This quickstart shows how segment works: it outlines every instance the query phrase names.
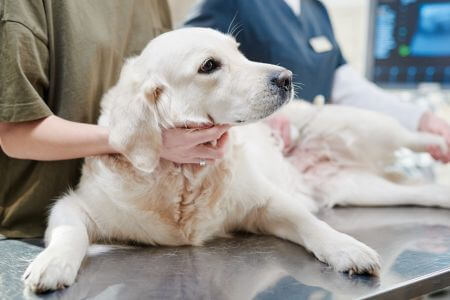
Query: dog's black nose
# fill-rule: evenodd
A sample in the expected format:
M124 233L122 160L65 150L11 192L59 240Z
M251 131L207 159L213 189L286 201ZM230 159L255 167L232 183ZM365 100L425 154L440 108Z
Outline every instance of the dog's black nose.
M275 75L272 79L272 83L287 92L291 90L292 82L292 72L288 70L283 70L283 71Z

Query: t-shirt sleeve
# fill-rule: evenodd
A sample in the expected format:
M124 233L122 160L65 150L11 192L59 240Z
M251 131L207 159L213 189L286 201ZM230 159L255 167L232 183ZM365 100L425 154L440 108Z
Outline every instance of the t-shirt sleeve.
M52 115L51 111L44 101L49 85L49 53L47 45L43 40L38 37L25 25L18 22L1 20L0 26L0 122L17 122L34 120Z
M237 17L238 12L236 7L235 0L229 0L225 1L221 0L203 0L198 3L190 13L185 21L184 26L193 27L205 27L215 29L225 33L233 29L233 25L237 24L237 20L232 20Z

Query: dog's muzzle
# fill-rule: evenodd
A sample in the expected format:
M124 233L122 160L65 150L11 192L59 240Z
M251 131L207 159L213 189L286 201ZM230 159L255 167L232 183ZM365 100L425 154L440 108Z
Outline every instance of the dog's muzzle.
M292 88L292 72L288 70L283 70L271 79L271 82L279 88L281 92L286 93L290 92Z

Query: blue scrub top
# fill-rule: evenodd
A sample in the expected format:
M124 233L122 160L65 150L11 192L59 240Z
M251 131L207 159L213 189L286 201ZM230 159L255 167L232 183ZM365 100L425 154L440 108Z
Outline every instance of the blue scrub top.
M300 84L301 88L296 87L296 94L298 98L311 101L318 95L323 95L328 103L330 97L334 74L335 70L345 62L334 36L331 23L325 7L317 0L301 0L301 14L297 16L284 0L204 0L198 4L186 22L184 26L209 27L225 33L235 26L239 26L235 32L239 32L236 39L240 44L240 49L250 60L280 65L289 69L294 73L294 82ZM318 54L310 44L310 38L325 36L334 48L329 51Z

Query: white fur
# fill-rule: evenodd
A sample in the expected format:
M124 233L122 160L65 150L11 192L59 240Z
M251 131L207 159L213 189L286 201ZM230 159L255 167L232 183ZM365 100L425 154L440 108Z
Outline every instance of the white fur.
M130 59L125 65L118 83L104 96L99 124L110 127L110 142L123 152L126 159L117 155L87 158L79 187L58 200L52 210L46 235L47 248L31 263L24 275L25 285L33 291L53 290L72 284L90 243L98 241L136 242L157 245L199 245L208 240L238 230L270 234L301 244L321 261L334 267L337 271L378 274L380 266L377 253L366 245L345 234L336 231L313 215L321 205L388 205L409 204L450 207L450 188L436 185L406 186L385 179L384 169L396 148L407 147L421 152L427 145L436 144L446 150L442 138L404 130L395 120L379 114L351 108L326 106L318 108L297 101L285 106L278 113L288 115L298 134L297 146L289 158L284 157L271 134L270 128L262 122L252 123L272 113L291 95L281 95L271 82L272 76L284 70L280 67L251 62L239 53L234 39L211 30L191 28L167 33L153 40L140 56ZM241 120L246 126L233 126L224 158L211 166L178 165L160 159L161 128L191 122L210 122L211 118L216 123L234 123ZM210 56L220 60L221 68L210 74L197 74L198 67Z

